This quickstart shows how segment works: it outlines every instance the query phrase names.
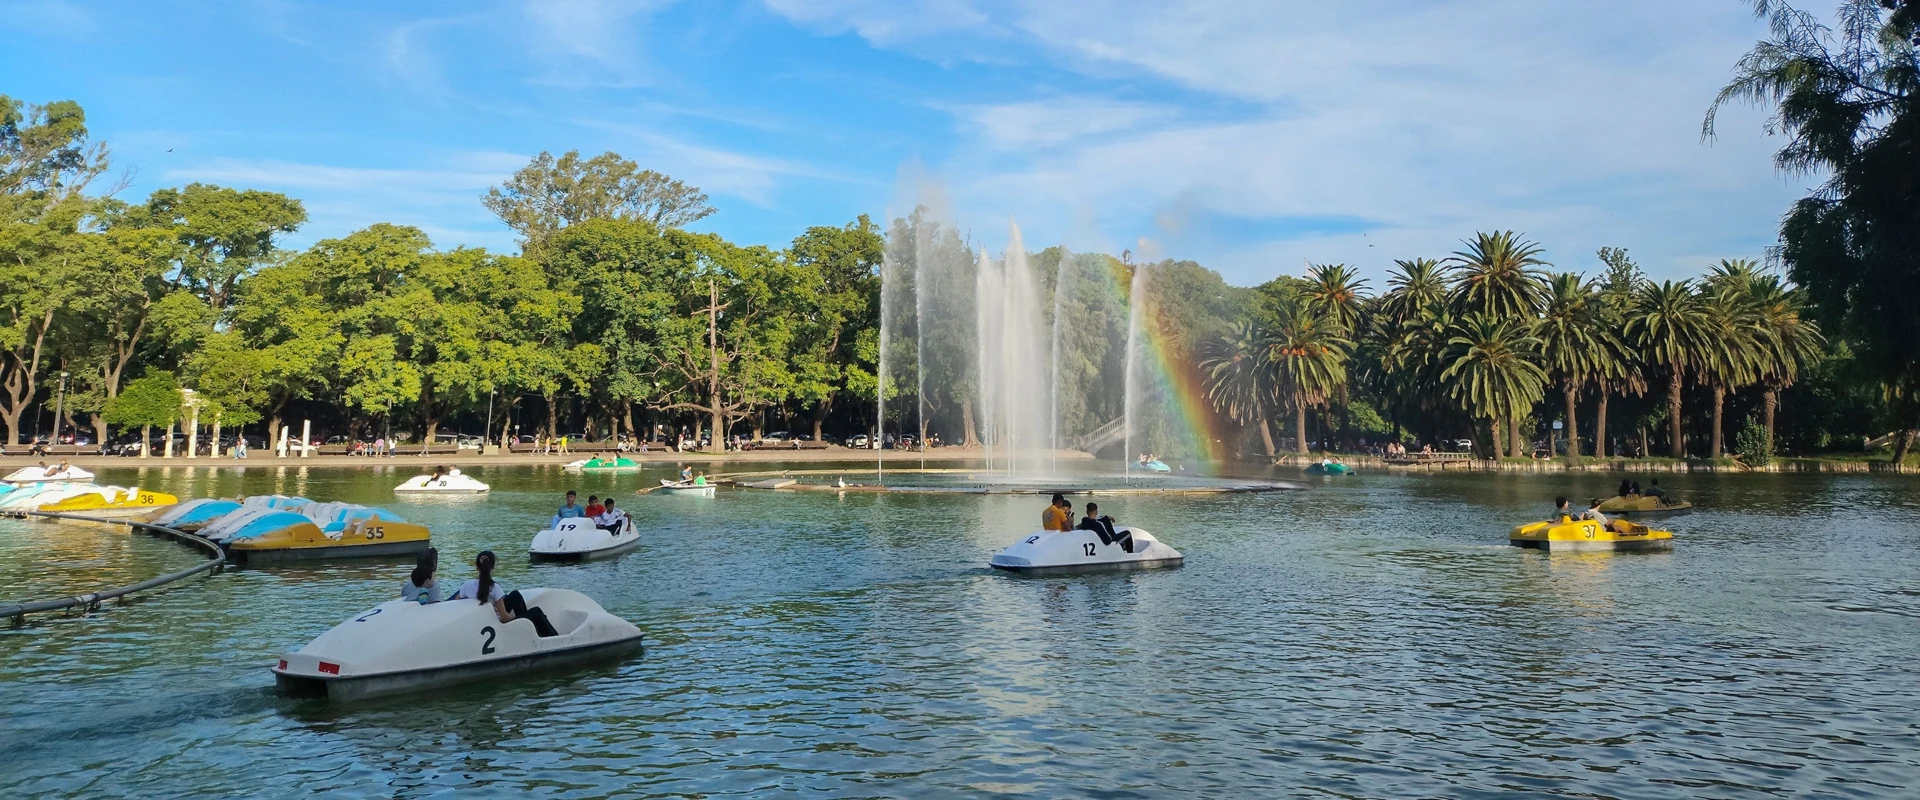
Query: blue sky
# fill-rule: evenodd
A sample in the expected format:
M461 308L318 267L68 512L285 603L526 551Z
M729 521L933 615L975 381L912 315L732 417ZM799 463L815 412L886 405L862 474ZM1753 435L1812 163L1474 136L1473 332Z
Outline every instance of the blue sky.
M1690 275L1720 257L1756 256L1774 239L1779 216L1815 179L1776 174L1757 111L1729 113L1715 143L1699 140L1701 113L1762 27L1742 0L1257 2L1094 0L790 0L483 2L0 2L0 92L31 102L77 99L131 181L123 197L195 181L286 192L306 202L312 221L288 242L296 247L380 221L419 225L439 244L514 249L514 237L479 205L479 196L541 150L613 151L706 189L719 212L696 226L742 242L782 246L807 226L899 213L930 200L990 249L1003 247L1016 221L1031 248L1055 245L1198 260L1240 285L1301 272L1304 261L1354 263L1377 284L1393 258L1445 256L1476 230L1516 229L1541 242L1558 267L1596 272L1595 248L1624 245L1656 276Z

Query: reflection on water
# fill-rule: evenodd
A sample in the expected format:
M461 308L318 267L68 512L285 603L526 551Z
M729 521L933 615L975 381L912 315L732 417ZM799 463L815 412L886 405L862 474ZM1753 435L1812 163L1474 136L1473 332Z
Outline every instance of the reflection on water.
M1556 794L1586 797L1901 796L1920 784L1916 667L1920 638L1920 484L1875 476L1684 476L1664 480L1703 510L1669 521L1679 536L1671 554L1546 554L1503 544L1513 522L1544 515L1554 497L1605 494L1618 475L1363 475L1309 480L1309 491L1262 495L1100 498L1103 510L1153 531L1188 554L1183 570L1026 580L984 569L985 557L1032 526L1040 500L1025 496L721 493L718 498L634 496L627 504L650 538L634 556L598 565L532 565L517 557L566 489L625 495L658 475L568 475L553 467L473 470L497 490L479 501L396 500L390 490L418 468L374 472L266 466L239 473L177 467L103 472L101 479L197 496L274 491L384 505L432 527L450 579L464 579L477 549L495 549L506 584L581 589L649 632L647 652L618 665L345 708L273 696L272 659L392 592L405 566L367 563L225 573L86 618L50 619L0 638L0 787L8 795L526 794L563 797L764 794L783 789L830 795L1074 794L1413 797ZM192 563L194 554L172 543L106 529L0 522L0 579L13 597L138 579Z

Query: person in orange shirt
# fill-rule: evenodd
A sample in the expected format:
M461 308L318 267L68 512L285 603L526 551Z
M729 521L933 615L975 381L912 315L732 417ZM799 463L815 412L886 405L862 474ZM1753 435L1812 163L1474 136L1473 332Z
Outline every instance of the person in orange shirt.
M1051 504L1044 510L1041 517L1043 530L1050 531L1069 531L1073 529L1071 505L1066 502L1063 495L1056 493L1053 497Z

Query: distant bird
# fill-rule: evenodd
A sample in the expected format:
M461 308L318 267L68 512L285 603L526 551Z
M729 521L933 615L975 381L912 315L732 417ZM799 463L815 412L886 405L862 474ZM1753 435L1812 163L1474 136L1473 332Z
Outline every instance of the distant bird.
M169 148L166 152L170 153L173 152L173 148Z

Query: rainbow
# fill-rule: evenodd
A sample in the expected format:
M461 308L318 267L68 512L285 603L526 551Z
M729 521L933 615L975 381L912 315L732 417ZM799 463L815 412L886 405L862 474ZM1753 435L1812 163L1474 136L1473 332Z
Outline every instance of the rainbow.
M1109 258L1107 270L1089 270L1118 303L1135 315L1129 327L1138 326L1130 360L1133 371L1135 437L1128 459L1143 451L1153 451L1192 470L1210 471L1211 465L1224 460L1239 432L1232 422L1214 410L1207 397L1204 378L1198 366L1198 358L1170 310L1155 302L1151 284L1157 265L1127 265ZM1145 304L1136 310L1131 302L1136 293L1145 297Z

